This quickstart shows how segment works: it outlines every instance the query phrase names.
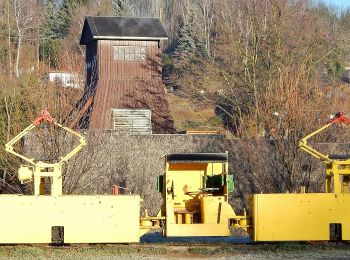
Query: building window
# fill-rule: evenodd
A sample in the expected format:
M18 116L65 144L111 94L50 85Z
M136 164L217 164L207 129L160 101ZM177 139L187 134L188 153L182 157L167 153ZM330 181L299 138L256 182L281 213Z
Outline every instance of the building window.
M146 59L146 47L140 46L114 46L114 60L121 61L145 61Z

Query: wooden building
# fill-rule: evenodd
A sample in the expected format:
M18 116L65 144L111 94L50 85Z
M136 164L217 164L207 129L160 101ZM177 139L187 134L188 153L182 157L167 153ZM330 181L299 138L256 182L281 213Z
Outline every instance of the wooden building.
M93 129L107 129L126 128L137 129L150 122L148 127L154 133L174 133L173 121L170 114L161 75L162 70L160 42L167 39L167 35L159 19L153 18L109 17L86 17L81 36L80 44L86 46L86 57L87 75L83 101L86 104L81 106L85 113L82 120L86 128ZM151 131L142 130L138 133Z

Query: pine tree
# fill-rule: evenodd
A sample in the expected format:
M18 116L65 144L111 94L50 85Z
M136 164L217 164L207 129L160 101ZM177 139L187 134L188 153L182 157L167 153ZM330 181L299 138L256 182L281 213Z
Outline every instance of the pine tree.
M48 0L45 10L45 18L43 34L44 38L49 39L61 39L67 36L69 32L69 29L71 24L72 12L74 8L78 5L80 1L74 0L62 0L61 4L58 7L55 0Z
M42 38L47 39L55 39L59 38L57 25L58 15L57 8L55 0L48 0L47 3L45 10L44 23L43 31L42 34Z
M69 30L71 23L72 13L73 7L76 3L75 2L77 1L67 0L62 0L61 6L60 7L58 11L58 24L59 38L63 38L67 36L69 32Z
M201 61L206 57L205 44L204 42L197 33L199 24L196 20L196 16L195 9L191 8L183 25L179 32L178 39L178 44L175 50L174 57L175 55L175 67L180 74L182 70L183 71L188 71L190 66L195 63Z
M60 45L59 39L61 38L60 26L58 9L55 0L48 0L46 4L45 10L44 23L41 35L40 48L39 46L40 52L39 56L41 61L45 61L52 67L56 68L58 65L58 52Z
M197 11L193 5L190 9L186 19L182 27L179 32L178 41L177 51L180 52L192 53L194 55L199 57L205 55L206 51L205 50L205 44L203 39L200 34L201 30L200 29L201 24L199 22L197 18Z

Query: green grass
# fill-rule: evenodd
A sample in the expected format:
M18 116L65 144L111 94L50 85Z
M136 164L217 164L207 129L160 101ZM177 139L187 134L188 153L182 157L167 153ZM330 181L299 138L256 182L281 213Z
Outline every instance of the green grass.
M136 258L140 259L146 256L152 256L156 258L168 257L169 259L175 256L188 257L198 257L209 258L214 256L261 257L268 258L279 257L308 258L316 256L319 257L343 257L344 259L350 257L350 246L347 244L331 244L311 245L304 243L289 243L258 244L246 245L222 244L202 245L158 244L154 245L150 244L114 245L109 244L93 245L77 245L57 247L53 246L27 246L23 245L17 246L0 246L0 260L5 259L50 259L58 259L62 260L75 259L105 259Z
M214 252L218 251L212 248L204 247L192 247L188 248L188 253L192 255L212 255L216 253Z
M88 259L111 258L121 256L146 255L162 255L167 253L166 247L142 247L134 245L102 245L80 245L56 247L54 246L26 246L22 245L16 246L0 246L0 259L74 259Z

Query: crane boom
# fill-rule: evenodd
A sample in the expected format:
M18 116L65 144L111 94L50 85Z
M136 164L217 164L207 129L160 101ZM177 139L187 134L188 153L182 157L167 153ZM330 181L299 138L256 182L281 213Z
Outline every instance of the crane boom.
M316 130L300 140L299 147L314 157L322 161L326 166L326 192L330 192L332 180L333 178L334 186L334 193L340 193L343 189L344 193L348 185L350 174L350 156L331 156L320 152L315 149L308 144L308 140L312 137L316 135L335 124L344 124L348 126L350 125L350 119L346 116L344 112L337 112L334 116L327 124ZM341 174L344 178L339 178Z

